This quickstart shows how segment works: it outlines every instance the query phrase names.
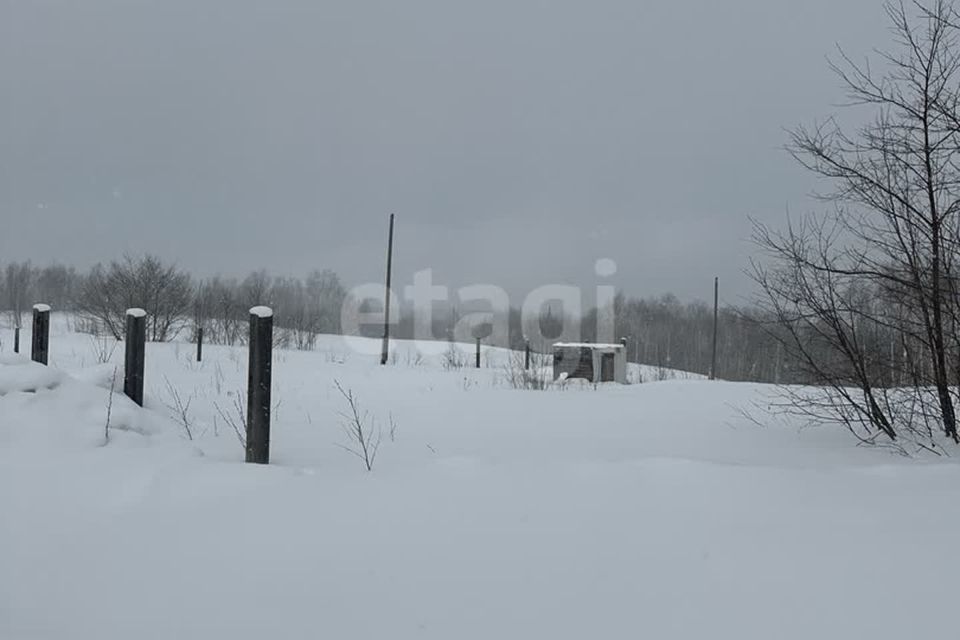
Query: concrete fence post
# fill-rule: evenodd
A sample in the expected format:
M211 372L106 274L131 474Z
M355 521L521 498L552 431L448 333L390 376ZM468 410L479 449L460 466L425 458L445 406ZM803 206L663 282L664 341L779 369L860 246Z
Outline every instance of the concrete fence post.
M46 365L48 364L49 350L50 306L46 304L37 304L33 306L33 328L31 350L31 359L36 362Z
M250 309L247 421L246 446L246 462L250 463L269 464L271 402L271 387L273 332L273 311L268 307L258 306Z
M125 344L124 393L138 405L143 406L144 392L145 349L146 335L146 311L140 308L131 308L126 311Z

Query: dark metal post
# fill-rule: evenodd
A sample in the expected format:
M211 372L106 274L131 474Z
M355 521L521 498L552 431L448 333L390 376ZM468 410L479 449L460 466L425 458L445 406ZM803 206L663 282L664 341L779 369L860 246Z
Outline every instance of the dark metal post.
M33 308L33 327L31 351L31 359L36 362L46 365L48 364L49 342L50 306L45 304L36 304Z
M269 455L271 404L271 381L273 334L273 311L268 307L259 306L250 309L247 421L246 446L246 462L250 463L269 464Z
M525 345L525 360L524 369L528 371L530 367L531 355L531 349L529 340L526 340Z
M710 373L709 380L715 380L716 376L717 350L718 322L718 278L715 278L714 297L713 337L712 338L712 351Z
M131 308L126 311L125 354L124 381L124 393L138 405L143 407L146 329L146 312L139 308Z
M197 345L196 358L197 362L202 362L203 335L203 327L197 327Z
M481 338L477 337L476 340L476 367L478 370L481 366Z
M15 323L14 346L14 352L19 354L20 350L20 332L22 325L22 314L18 303L15 310Z
M385 365L388 361L389 349L390 304L391 290L392 258L394 227L394 214L391 214L389 224L388 247L387 257L386 282L384 308L384 330L381 359L381 365Z

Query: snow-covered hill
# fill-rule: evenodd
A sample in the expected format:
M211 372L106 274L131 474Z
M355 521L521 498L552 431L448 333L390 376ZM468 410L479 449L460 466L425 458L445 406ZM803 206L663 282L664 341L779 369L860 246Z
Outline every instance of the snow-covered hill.
M960 469L950 460L909 460L857 446L841 429L807 429L763 417L771 388L686 378L633 385L575 385L543 392L512 389L508 381L509 353L490 349L480 369L450 367L443 345L423 357L402 343L391 366L379 367L376 344L364 355L334 336L323 339L315 352L276 351L271 466L246 465L231 423L245 383L246 352L241 348L207 346L199 365L189 344L148 344L145 410L118 394L122 346L104 363L111 347L74 332L60 319L51 342L51 368L10 355L11 331L0 333L0 638L585 638L590 637L717 638L948 637L952 630L952 582L960 567L950 551L960 518L951 507L960 497ZM382 440L372 473L339 445L349 445L338 415L348 409L334 382L353 392L372 423L382 425ZM764 427L743 416L749 408Z

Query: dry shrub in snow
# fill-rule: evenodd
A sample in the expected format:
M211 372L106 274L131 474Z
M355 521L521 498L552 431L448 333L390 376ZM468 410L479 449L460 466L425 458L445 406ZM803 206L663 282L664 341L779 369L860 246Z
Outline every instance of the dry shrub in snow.
M510 354L508 362L505 366L505 378L510 388L529 390L546 390L553 383L552 357L546 354L530 353L530 368L525 367L525 352L515 351Z
M246 449L246 413L243 402L244 395L240 390L228 394L232 399L232 405L231 410L226 410L214 401L214 407L222 420L232 429L241 445L244 450ZM214 418L215 424L216 430L216 418Z
M163 402L175 419L183 428L188 440L193 440L192 419L190 415L190 406L194 398L194 394L192 394L184 400L178 391L165 375L164 380L168 398Z
M372 470L382 438L382 430L375 417L371 416L368 412L362 409L359 401L352 389L344 389L338 380L334 382L336 388L346 402L348 407L346 411L339 413L342 429L348 440L347 444L338 444L339 447L362 460L367 470ZM389 425L391 441L395 439L397 426L392 416L390 416Z
M458 370L466 367L469 359L469 355L465 353L458 347L457 343L450 341L448 348L444 353L442 365L445 370Z

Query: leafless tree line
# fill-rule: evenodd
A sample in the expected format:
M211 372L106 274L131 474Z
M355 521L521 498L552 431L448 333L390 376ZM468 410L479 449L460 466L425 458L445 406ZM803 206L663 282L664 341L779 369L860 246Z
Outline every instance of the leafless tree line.
M81 330L122 337L125 308L132 306L146 307L158 320L150 329L151 339L192 338L197 327L204 327L206 343L241 344L246 340L249 307L264 303L275 308L279 342L289 347L311 349L318 334L340 333L340 308L347 294L337 275L331 271L314 271L305 278L274 277L261 269L241 279L219 276L200 281L152 256L100 265L85 273L60 265L37 267L24 262L5 265L0 283L0 310L27 309L36 301L50 302L55 309L77 311L82 315ZM615 297L616 339L626 338L629 360L659 367L705 373L709 371L713 310L703 302L684 303L669 294L653 298ZM727 379L772 382L809 382L814 381L769 333L773 316L763 316L759 309L723 307L720 312L720 376ZM549 305L538 318L522 323L520 309L509 310L507 339L499 346L522 350L529 336L534 354L550 353L553 339L560 335L565 321L579 324L584 341L595 338L597 310L590 310L575 321ZM450 340L462 312L452 308L435 312L432 336L438 340ZM414 338L413 311L401 308L399 323L391 333L398 338ZM364 327L365 335L380 337L383 329L378 324ZM493 344L492 339L484 336L484 344Z
M236 345L245 341L249 308L266 304L274 309L279 338L285 346L307 349L312 347L318 333L339 333L340 308L347 293L335 272L328 270L311 272L306 278L275 277L263 270L252 273L243 279L216 277L199 281L185 271L154 256L141 257L125 257L121 260L96 265L86 273L60 265L37 267L28 262L6 264L0 279L0 309L10 311L16 323L32 304L40 301L52 304L55 309L74 311L82 321L79 328L98 335L102 333L121 339L124 333L125 310L132 307L144 308L148 314L148 340L170 341L185 331L192 333L202 326L205 342Z
M192 309L194 327L204 327L206 340L214 343L231 345L245 342L249 308L259 305L267 305L274 309L278 340L283 345L305 350L313 348L318 334L336 334L340 332L340 312L347 293L337 274L331 270L313 271L304 279L285 277L273 277L263 269L249 275L242 280L214 277L199 284Z

